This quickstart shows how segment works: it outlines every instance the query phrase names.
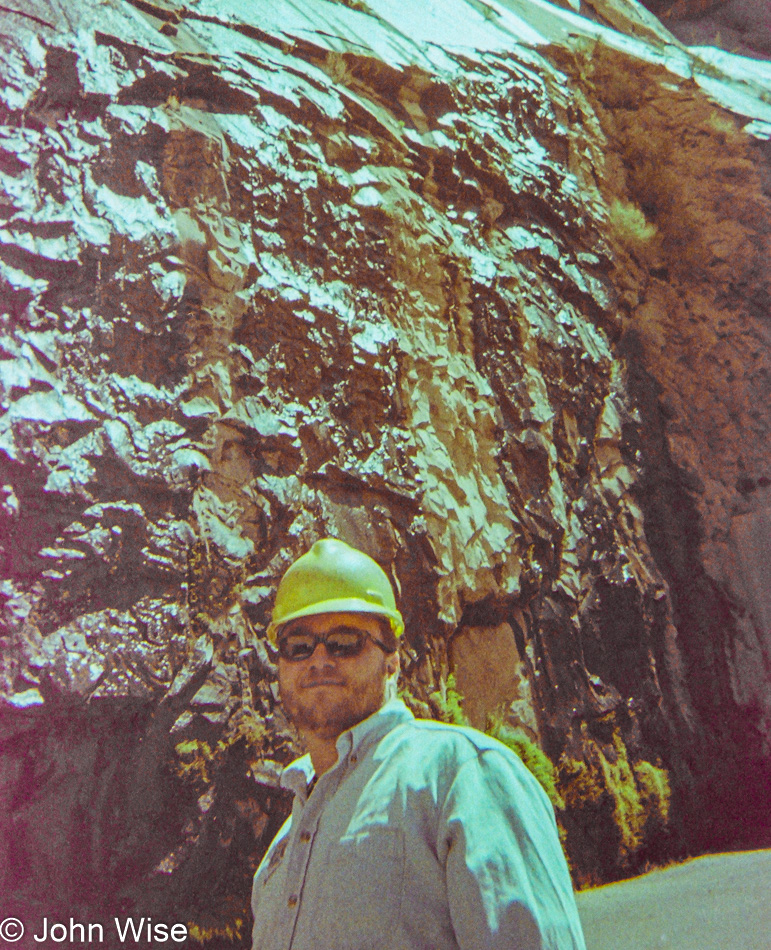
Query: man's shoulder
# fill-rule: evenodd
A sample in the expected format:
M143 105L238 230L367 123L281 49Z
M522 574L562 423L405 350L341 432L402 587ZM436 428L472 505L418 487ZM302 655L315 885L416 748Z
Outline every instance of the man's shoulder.
M517 796L520 801L539 802L551 812L551 806L543 788L518 755L502 742L474 728L449 724L427 719L413 719L394 728L379 749L382 760L390 762L391 767L411 784L434 785L438 778L437 789L443 788L446 794L453 783L465 777L466 787L479 789L479 783L490 783L498 789L508 788L508 794Z
M390 734L392 742L399 745L413 745L426 754L432 753L454 757L464 760L475 758L488 751L496 751L508 758L514 755L503 743L472 727L450 724L431 719L414 718L395 727Z

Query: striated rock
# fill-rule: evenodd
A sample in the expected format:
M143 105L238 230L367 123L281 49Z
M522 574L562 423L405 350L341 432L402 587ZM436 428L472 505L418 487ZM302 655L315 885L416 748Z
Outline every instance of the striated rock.
M768 148L771 126L766 64L681 45L647 10L629 0L553 5L522 0L475 4L304 3L81 1L74 8L33 0L0 13L4 69L1 140L5 219L0 234L3 312L0 444L3 650L0 683L4 747L2 884L22 916L95 920L126 913L189 923L193 937L211 947L247 941L249 877L288 806L275 781L297 742L276 701L274 658L263 637L277 580L290 561L325 533L360 546L391 570L406 620L404 697L422 714L452 715L451 672L476 726L501 718L541 745L559 775L560 819L577 882L612 880L663 856L766 842L771 714L767 536L769 527Z

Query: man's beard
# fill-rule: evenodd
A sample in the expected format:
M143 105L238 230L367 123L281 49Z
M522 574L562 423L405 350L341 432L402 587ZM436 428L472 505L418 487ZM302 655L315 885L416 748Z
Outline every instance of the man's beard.
M281 701L285 712L296 728L302 733L307 732L316 734L321 739L336 739L341 733L357 724L375 712L385 703L386 681L385 675L381 675L364 689L336 700L332 697L316 698L313 690L302 690L303 696L281 690Z

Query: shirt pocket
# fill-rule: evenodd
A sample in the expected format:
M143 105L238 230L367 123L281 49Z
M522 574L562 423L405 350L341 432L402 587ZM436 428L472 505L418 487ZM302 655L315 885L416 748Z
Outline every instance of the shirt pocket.
M322 911L330 941L325 945L336 950L393 950L393 937L399 926L404 876L404 841L402 833L394 829L372 828L342 839L331 849L324 873L325 880Z

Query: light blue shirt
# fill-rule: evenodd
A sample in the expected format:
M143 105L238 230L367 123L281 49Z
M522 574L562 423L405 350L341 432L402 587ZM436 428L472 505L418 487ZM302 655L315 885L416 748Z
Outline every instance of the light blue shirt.
M309 796L306 791L314 773L309 755L296 760L283 773L282 784L295 792L292 814L278 833L256 873L252 892L253 950L529 950L586 950L566 862L560 845L553 810L545 793L517 756L500 743L475 730L416 719L401 701L395 700L338 737L336 765L320 777Z

